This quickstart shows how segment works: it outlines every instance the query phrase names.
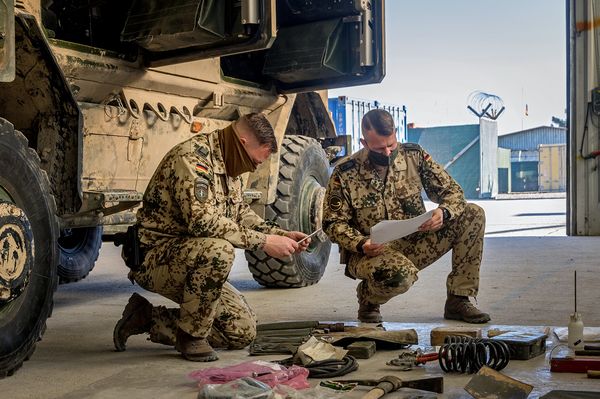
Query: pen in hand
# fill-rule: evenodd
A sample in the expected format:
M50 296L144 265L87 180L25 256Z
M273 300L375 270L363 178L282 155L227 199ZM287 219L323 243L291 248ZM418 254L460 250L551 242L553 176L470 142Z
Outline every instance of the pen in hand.
M301 243L307 239L312 237L322 230L322 228L321 228L317 230L298 241L296 242L299 244Z

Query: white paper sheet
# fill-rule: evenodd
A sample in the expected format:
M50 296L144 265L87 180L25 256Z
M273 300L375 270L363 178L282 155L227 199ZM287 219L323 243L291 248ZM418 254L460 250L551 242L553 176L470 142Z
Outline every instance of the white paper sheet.
M433 214L433 210L432 210L414 218L403 220L389 220L381 221L371 228L371 242L375 244L381 244L401 238L417 231L422 224L431 218Z

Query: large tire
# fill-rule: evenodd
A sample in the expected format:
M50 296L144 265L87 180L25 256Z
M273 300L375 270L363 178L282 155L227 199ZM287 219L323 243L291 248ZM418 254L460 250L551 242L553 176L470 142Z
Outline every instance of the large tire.
M61 284L65 283L76 282L86 277L93 268L98 257L102 243L102 237L103 227L76 228L62 231L61 236L58 240L59 250L59 258L58 269L59 281Z
M275 221L282 229L302 231L307 234L321 228L323 199L328 177L328 163L326 155L320 144L312 138L291 135L285 137L281 148L279 178L277 188L277 200L266 207L265 219ZM326 268L332 244L324 235L320 235L321 239L313 239L308 250L283 260L271 258L262 251L246 251L246 255L252 275L259 284L270 287L296 288L314 284L320 280Z
M11 301L0 302L0 378L13 374L34 351L36 342L40 340L46 325L46 320L51 314L53 293L57 285L57 249L58 227L55 202L46 173L40 167L39 158L33 149L28 148L27 139L8 122L0 118L0 200L10 203L22 211L28 220L33 238L33 259L27 285Z

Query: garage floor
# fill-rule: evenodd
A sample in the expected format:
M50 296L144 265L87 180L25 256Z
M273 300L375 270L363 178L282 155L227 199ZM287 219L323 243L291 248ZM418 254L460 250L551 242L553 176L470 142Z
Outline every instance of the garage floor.
M199 390L185 375L201 367L230 365L249 360L246 351L220 351L220 361L206 365L183 361L173 349L152 344L140 336L132 337L125 353L113 352L112 330L131 292L140 292L157 305L169 303L130 284L117 249L110 244L105 244L95 270L83 282L61 286L55 296L54 314L48 322L48 329L33 356L14 376L0 381L0 398L195 398ZM487 328L502 325L543 327L548 326L565 326L573 307L572 283L573 269L578 271L578 306L586 326L600 326L598 287L600 283L598 252L600 237L564 237L564 199L488 201L481 202L489 215L481 277L481 290L477 304L492 315L492 323ZM356 313L355 282L344 277L334 248L325 276L319 284L301 289L275 290L262 288L253 281L240 252L230 280L246 297L257 313L261 322L293 320L354 321ZM445 277L450 268L450 258L446 256L420 274L420 279L408 293L393 300L382 307L387 329L414 328L419 332L421 344L428 344L430 328L446 325L460 325L443 320L442 313L445 296ZM550 374L547 354L528 361L512 361L503 373L535 386L532 398L554 389L564 389L600 391L600 380L591 380L580 374ZM345 378L378 378L390 373L409 380L424 375L443 375L436 362L416 371L399 373L384 364L398 355L395 351L380 351L373 358L360 361L360 369ZM440 398L470 398L463 388L471 376L445 375L445 392ZM408 397L408 392L398 393L386 397ZM281 359L282 355L259 358L265 360ZM360 397L361 391L343 397Z

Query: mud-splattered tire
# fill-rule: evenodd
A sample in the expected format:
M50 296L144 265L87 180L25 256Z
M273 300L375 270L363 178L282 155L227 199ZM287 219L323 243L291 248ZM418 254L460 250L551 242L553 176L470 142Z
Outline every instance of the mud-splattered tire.
M79 281L87 276L94 266L98 258L102 242L102 236L103 228L99 226L97 227L79 228L62 231L61 237L58 239L59 251L59 260L58 267L59 281L61 284Z
M328 163L326 155L320 144L312 138L291 135L285 137L281 148L279 176L276 201L266 207L265 219L277 222L283 229L303 231L308 234L321 227L323 198L328 179ZM331 248L331 242L323 236L323 240L314 240L307 251L283 260L271 258L262 251L246 251L246 257L251 272L255 280L262 285L270 287L280 287L291 288L307 286L317 283L325 271Z
M39 157L33 149L28 148L27 139L8 122L0 118L0 199L13 204L24 212L30 224L33 233L34 255L32 270L27 286L16 298L6 303L0 304L0 378L12 375L34 351L36 342L40 340L46 326L46 319L50 316L52 309L52 297L58 281L56 267L58 254L57 249L58 227L55 202L46 173L40 167Z

